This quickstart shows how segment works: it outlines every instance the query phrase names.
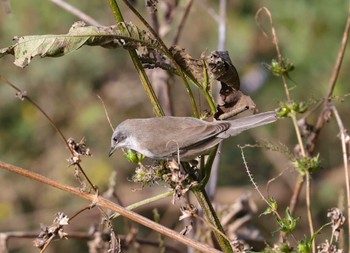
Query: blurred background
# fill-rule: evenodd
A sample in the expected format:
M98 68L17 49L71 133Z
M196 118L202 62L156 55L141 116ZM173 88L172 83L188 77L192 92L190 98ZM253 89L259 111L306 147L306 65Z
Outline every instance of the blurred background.
M72 137L77 141L85 137L93 156L83 159L82 165L89 177L102 193L106 190L112 172L117 171L117 192L125 206L167 190L163 184L139 190L141 186L130 182L135 166L124 159L121 150L108 159L111 131L98 95L102 98L114 126L128 118L156 116L140 82L127 51L122 49L111 50L98 47L84 47L61 58L35 58L27 68L21 69L14 65L12 55L0 58L0 74L27 92L30 97L43 108L67 137ZM342 34L346 23L348 2L343 0L334 0L331 5L328 0L260 1L229 0L227 7L227 38L226 47L241 78L243 90L252 97L260 111L274 110L286 99L281 79L270 74L266 66L273 58L277 58L272 39L263 35L255 20L256 10L265 5L271 12L283 56L289 59L295 67L288 81L292 98L296 101L312 102L311 107L326 94L328 84L341 42ZM58 135L41 113L30 104L15 97L15 91L2 82L0 88L0 160L39 173L63 183L78 187L73 168L68 166L69 152ZM17 231L39 232L41 223L50 224L55 213L62 211L69 216L89 203L68 194L5 171L0 171L0 232ZM224 143L218 179L216 203L228 206L245 193L250 192L253 200L257 203L257 215L267 208L250 183L237 145L254 144L258 141L266 140L277 145L282 144L292 151L297 143L291 120L280 120L275 124L248 131ZM9 1L12 13L7 13L5 5L0 6L0 48L11 46L13 36L67 33L71 25L79 19L49 1L32 0ZM323 130L319 139L317 150L320 155L323 169L313 174L312 202L316 229L324 224L327 210L342 201L344 186L340 140L337 136L338 128L333 118ZM263 193L276 198L283 212L290 199L297 175L285 154L256 148L244 150L248 165ZM199 58L202 52L216 50L218 46L218 24L213 13L218 13L218 1L208 0L195 0L178 43L194 58ZM350 92L349 77L350 59L346 53L334 94L341 97L334 101L344 121L345 127L349 126L349 99L343 96ZM171 197L136 210L147 217L152 217L152 208L158 207L162 224L180 231L183 226L177 219L180 214L178 204L171 205ZM72 0L68 2L106 26L116 22L107 1L91 1ZM179 78L175 78L170 87L175 116L193 116L185 87ZM90 225L101 222L97 210L85 211L71 224L70 229L77 231L88 231ZM47 252L60 252L66 249L82 253L88 247L74 240L56 242ZM262 232L269 244L279 239L270 235L273 217L260 217L253 221ZM164 40L169 47L187 1L179 1L179 6L174 14L174 19ZM11 252L36 252L31 240L10 240ZM296 214L301 216L300 239L308 233L303 193ZM120 2L125 20L141 26L140 21ZM135 7L149 20L144 1L135 1ZM268 18L264 14L260 23L270 35ZM140 228L140 235L156 239L156 234ZM124 234L125 230L120 221L115 228L116 233ZM200 106L201 113L210 108L204 101ZM160 5L158 11L161 20L165 12ZM313 124L318 114L314 113L308 120ZM275 181L266 189L267 181L275 177ZM200 99L200 94L193 85L195 97Z

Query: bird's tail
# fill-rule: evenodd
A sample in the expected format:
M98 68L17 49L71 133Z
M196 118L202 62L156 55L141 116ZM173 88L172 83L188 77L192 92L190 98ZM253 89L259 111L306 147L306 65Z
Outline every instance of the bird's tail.
M246 130L260 126L274 122L277 120L277 115L275 111L268 111L270 112L266 112L249 116L229 121L231 123L231 127L224 133L223 134L231 136L234 136Z

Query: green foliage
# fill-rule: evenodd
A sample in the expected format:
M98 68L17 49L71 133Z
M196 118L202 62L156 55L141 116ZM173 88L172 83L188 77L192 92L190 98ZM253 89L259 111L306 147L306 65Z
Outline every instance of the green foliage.
M280 218L277 217L276 220L280 227L279 230L286 233L292 233L294 230L300 218L294 218L291 214L289 208L287 207L285 211L285 218L280 219Z
M128 149L127 152L124 153L124 157L130 162L133 163L140 164L145 157L140 153L134 151L130 149Z
M297 248L298 252L303 253L308 253L312 252L312 240L308 240L306 237L305 240L302 240L298 243Z
M269 207L260 215L262 215L275 214L273 213L277 212L277 208L278 208L277 202L274 198L270 197L271 198L267 199L268 203L267 203Z
M88 163L88 174L96 181L94 175L101 177L97 183L102 182L112 168L117 167L120 179L132 170L120 159L116 165L109 162L106 157L109 135L107 124L103 117L89 112L86 105L100 107L96 99L96 93L101 94L111 112L113 121L117 122L126 117L151 115L152 111L139 91L137 79L124 50L117 54L111 51L87 47L85 49L56 61L45 59L30 65L29 69L18 71L5 61L5 57L1 58L2 72L19 84L33 96L54 119L66 134L74 134L78 139L87 134L88 144L93 144L94 158L104 164L103 173L101 163ZM347 1L338 1L331 6L327 0L313 1L299 1L287 2L262 2L271 10L283 54L293 57L293 64L286 58L278 62L271 46L271 39L262 38L253 20L257 5L243 1L229 1L230 13L227 18L229 27L234 27L228 34L228 49L241 77L256 70L255 63L270 62L269 69L274 76L287 76L296 66L298 71L293 72L294 88L289 90L297 101L307 101L311 93L319 102L324 93L340 42L347 6ZM38 113L33 111L30 105L17 101L8 89L3 86L0 95L0 130L2 158L37 169L46 174L60 175L71 179L72 175L65 168L66 150ZM11 1L14 15L8 18L0 14L2 48L16 34L65 33L66 28L77 19L45 1ZM18 52L15 63L24 67L34 56L58 56L72 52L82 45L103 45L111 36L103 32L98 37L95 31L90 30L90 39L88 33L75 37L69 33L61 35L24 36L19 38L16 44L0 51L5 54ZM10 176L6 175L0 182L6 190L2 195L6 202L10 199L16 214L11 216L5 205L0 220L2 229L12 229L21 220L21 226L34 227L45 218L45 214L35 215L37 208L52 203L48 190L39 198L33 198L37 192L43 193L41 186L16 183L16 189L12 186L13 179L7 180ZM184 28L180 46L185 46L187 51L198 55L206 49L216 48L216 37L212 35L216 22L197 8ZM241 164L238 153L230 146L222 151L224 158L220 169L219 184L230 187L244 184L246 175L238 168ZM320 168L319 157L330 157L325 162L333 168L340 164L340 152L330 148L327 141L318 146L321 155L295 160L293 164L304 175ZM254 95L260 110L273 107L283 96L278 78L268 78L263 81L267 85ZM102 2L71 1L105 24L111 24L113 20ZM191 114L189 107L183 100L185 96L179 85L172 85L177 114ZM265 179L275 173L270 164L264 162L257 153L251 163L252 168L259 168L257 176ZM284 141L284 145L292 148L294 144L292 128L277 128L273 133L273 141ZM293 113L303 113L309 108L302 102L281 105L280 117L288 117ZM302 223L287 214L277 223L288 232L296 224L305 235L308 229L306 222ZM140 170L136 180L148 183L162 176L161 170L153 169ZM132 39L129 35L117 37L122 47L129 48L147 43L147 39ZM343 71L337 85L335 94L350 93L348 81L350 74ZM205 65L197 76L190 72L195 79L204 78L202 86L207 92L214 88L208 80ZM297 242L298 252L310 252L314 236ZM284 243L264 252L294 252L289 244ZM76 201L69 201L65 195L57 208L76 208ZM270 198L268 202L269 206L263 214L271 214L278 210L276 199ZM236 137L233 144L251 142L250 135ZM337 131L324 132L323 140L333 140ZM340 113L347 114L348 107L347 100L339 106ZM139 162L138 154L129 154L132 161ZM174 73L178 74L172 65L162 65ZM348 69L350 61L345 57L343 69ZM19 214L24 210L25 215L31 214L33 219L24 218ZM85 119L80 125L76 123L83 114ZM317 202L318 191L314 191L313 201ZM344 117L344 125L349 125L349 119ZM230 194L221 198L230 201ZM56 47L51 49L50 43L54 43ZM337 187L332 187L332 182L328 184L336 191ZM267 238L269 244L274 239ZM318 225L322 222L316 217Z
M272 59L271 64L272 65L267 65L268 69L272 72L273 75L278 76L284 76L289 77L289 73L294 70L294 64L287 59L284 59L284 58L280 61L275 60L277 59Z
M293 162L294 167L299 171L302 175L311 174L315 171L316 171L322 168L321 167L319 159L319 153L317 156L311 157L303 157L298 159Z
M293 101L289 103L285 103L281 104L279 109L278 112L277 111L279 117L283 118L290 117L291 113L299 113L301 114L307 111L308 108L304 102L297 103Z

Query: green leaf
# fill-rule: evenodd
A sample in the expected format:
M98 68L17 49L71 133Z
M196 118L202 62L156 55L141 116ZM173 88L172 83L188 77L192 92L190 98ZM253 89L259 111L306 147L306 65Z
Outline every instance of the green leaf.
M271 197L272 198L267 199L268 205L269 207L260 215L267 215L273 213L277 211L277 207L278 207L277 203L275 199Z
M300 218L294 218L291 214L289 208L287 208L285 212L285 215L286 217L282 219L283 220L277 218L277 221L280 226L280 230L283 232L287 233L291 233L295 228L299 219Z
M78 49L85 45L90 46L100 46L110 48L124 47L125 48L137 48L142 46L160 49L161 48L157 40L153 39L149 33L141 29L130 23L120 23L116 25L107 27L85 26L84 22L79 21L73 24L68 33L69 34L57 35L36 35L19 37L15 38L16 42L15 44L6 48L0 49L0 58L8 54L11 54L15 56L14 64L23 68L29 64L32 58L37 56L44 57L59 57L65 55Z
M142 161L144 158L145 157L141 154L133 151L129 149L128 149L126 153L124 153L124 155L129 162L135 163L139 164L138 163L142 162Z
M311 174L315 171L321 169L321 167L319 159L319 154L313 157L303 157L294 161L293 164L296 169L303 175L307 174Z

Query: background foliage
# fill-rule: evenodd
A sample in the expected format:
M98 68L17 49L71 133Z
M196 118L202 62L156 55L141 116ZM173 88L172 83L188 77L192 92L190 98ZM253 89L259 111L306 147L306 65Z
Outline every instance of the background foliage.
M0 58L0 73L24 90L50 115L65 134L78 140L85 137L94 157L84 159L83 166L102 192L106 189L111 172L116 169L118 176L118 191L127 205L164 190L163 186L147 188L141 191L130 191L138 186L127 181L132 175L134 166L122 158L121 151L116 157L108 158L111 131L108 124L98 94L104 100L114 125L127 118L154 116L151 105L145 94L126 51L87 47L62 58L33 59L33 64L22 70L12 64L13 57ZM285 97L281 81L269 73L264 64L269 63L276 55L271 39L264 37L255 20L256 11L262 6L268 7L273 16L282 52L296 66L291 75L291 94L295 100L308 102L321 99L325 92L339 48L347 14L347 2L339 0L330 2L325 0L313 1L300 0L290 1L247 1L235 0L228 3L228 27L227 48L243 82L243 89L252 96L261 112L276 108ZM28 103L15 98L14 91L7 86L0 85L0 160L33 170L56 180L73 185L77 184L67 163L68 152L56 133L39 112ZM0 194L0 231L39 231L39 223L49 223L54 213L61 210L71 214L82 205L83 201L47 187L2 171L0 179L2 190ZM224 204L231 203L244 192L250 191L259 204L259 210L264 210L265 206L253 190L245 171L237 144L253 143L257 140L266 139L273 143L283 143L292 151L296 143L290 120L282 120L273 125L253 130L225 142L218 182L217 202ZM78 19L48 1L22 1L11 1L12 14L7 15L4 10L0 10L0 48L10 45L14 36L37 34L53 34L66 33L70 26ZM313 175L313 204L315 216L315 227L322 225L327 209L341 201L344 185L340 144L337 137L338 129L333 120L322 132L318 149L323 169ZM257 182L264 189L268 180L284 172L270 187L269 193L281 203L288 204L296 175L286 155L259 149L246 150L246 158ZM211 51L217 48L217 24L206 8L218 9L217 1L195 1L179 43L193 56L198 57L205 50ZM106 1L75 1L69 1L104 25L114 24L114 18ZM176 116L191 116L191 107L181 80L176 79L171 88ZM349 77L350 58L346 55L334 95L341 96L350 92ZM170 201L162 200L159 205L165 223L176 227L177 219L170 220L171 214L178 213L178 208L170 205ZM348 115L349 100L337 99L336 105L347 127L350 122ZM55 251L59 252L68 246L71 251L79 245L71 241L57 243ZM270 238L271 227L264 227L264 223L269 224L269 218L262 217L256 221ZM86 229L83 215L71 226L76 229ZM146 216L151 215L152 205L138 211ZM98 222L97 212L91 211L84 215ZM123 13L126 20L136 20L126 8ZM147 17L143 2L139 0L137 7ZM302 204L297 214L306 222ZM261 74L263 79L251 79L251 74ZM166 43L171 43L173 31L165 39ZM268 30L268 21L263 19L262 24ZM208 109L204 101L200 109ZM306 230L301 229L301 238Z

